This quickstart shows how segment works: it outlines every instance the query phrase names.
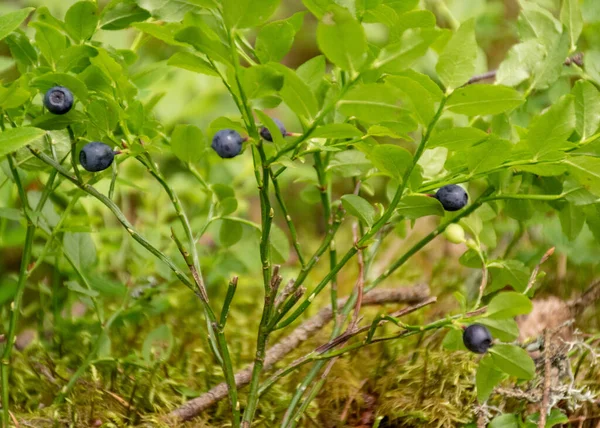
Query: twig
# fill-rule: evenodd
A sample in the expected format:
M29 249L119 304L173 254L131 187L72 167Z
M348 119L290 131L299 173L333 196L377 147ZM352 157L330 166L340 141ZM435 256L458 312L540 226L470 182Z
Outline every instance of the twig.
M497 75L498 69L494 69L484 73L474 76L468 81L466 85L477 83L486 80L495 79ZM578 65L579 67L583 67L584 63L583 60L584 56L583 53L576 53L565 60L563 64L566 66L570 66L574 64Z
M597 302L600 298L600 280L595 280L581 296L574 300L568 303L573 316L576 316L582 313L588 306Z
M528 293L532 288L535 284L538 273L540 268L543 263L547 261L549 257L553 255L555 251L555 247L552 247L544 253L544 254L537 265L535 267L531 275L527 286L523 294L527 295Z
M332 308L330 306L321 310L314 316L300 325L289 335L267 350L264 363L264 369L269 369L291 352L323 328L332 318ZM377 289L364 296L363 305L383 305L389 303L413 303L421 301L429 296L429 288L423 284L410 288ZM170 416L178 419L189 420L227 396L227 387L226 383L221 383L203 395L188 402L172 412ZM253 366L251 365L235 374L235 381L238 388L249 384ZM347 298L342 298L337 301L338 308L346 304Z
M16 428L19 428L20 426L19 422L18 421L12 412L9 411L10 418L12 419L13 423L14 424Z
M542 402L540 410L540 418L537 427L544 428L546 424L547 415L549 411L549 400L551 381L551 344L552 336L550 330L546 329L544 332L544 385Z

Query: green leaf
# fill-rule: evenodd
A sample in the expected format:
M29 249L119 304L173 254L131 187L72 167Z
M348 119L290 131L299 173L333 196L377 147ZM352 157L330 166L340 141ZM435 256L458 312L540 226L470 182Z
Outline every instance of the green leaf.
M556 408L552 408L549 415L547 415L546 421L545 428L551 428L558 425L564 424L568 424L569 419L561 410ZM526 422L525 428L537 428L539 424L540 414L538 411L537 413L528 416Z
M206 148L206 142L203 133L198 127L191 125L176 125L171 136L171 147L174 154L185 163L194 163L200 160L204 151Z
M142 358L149 364L167 360L170 356L174 344L174 340L170 326L166 324L162 324L150 332L145 339L142 346Z
M475 74L475 63L478 49L474 29L474 20L472 19L463 23L457 31L448 42L440 56L437 64L436 69L441 80L448 90L452 90L466 83Z
M500 319L481 317L477 319L478 324L479 323L486 326L490 331L493 337L498 339L504 342L511 342L517 339L519 335L519 328L514 318L508 318Z
M54 27L41 22L34 22L29 25L36 29L35 39L38 47L45 58L50 64L54 65L60 58L67 46L67 39L61 32Z
M488 139L470 148L467 158L467 164L470 174L476 174L492 170L503 164L509 157L513 146L509 141L501 139L495 136L493 136Z
M400 90L405 97L407 102L412 105L412 110L414 110L421 124L428 125L435 114L435 101L437 101L432 93L418 81L411 77L405 76L389 76L386 80L387 83Z
M590 82L583 80L576 81L573 91L575 98L576 129L582 141L594 135L600 126L600 93L596 87Z
M400 104L399 96L390 85L375 83L369 83L357 86L350 90L338 103L338 108L340 112L347 116L355 116L364 121L374 123L385 121L392 121L397 120L404 111Z
M444 147L451 151L461 151L466 150L473 146L486 140L489 138L489 134L477 128L453 128L439 132L434 135L429 142L427 148Z
M12 56L17 62L20 71L23 73L27 68L36 64L38 59L37 51L33 47L29 38L20 32L14 32L6 37L5 42L9 47ZM21 68L25 66L25 70Z
M256 26L266 22L279 6L280 0L221 0L225 24L229 27L247 28Z
M427 10L418 10L400 14L391 27L392 33L392 39L394 39L403 33L407 30L417 28L434 28L436 24L436 16L431 12Z
M563 0L560 15L560 19L564 26L567 28L570 40L571 50L573 51L576 49L578 40L583 28L583 18L579 3L579 0Z
M418 124L411 116L408 112L404 112L399 118L394 121L386 121L373 125L368 128L368 135L373 136L384 136L399 139L403 139L408 141L412 141L411 136L407 133L414 131L418 128Z
M99 293L104 296L117 297L121 297L125 295L128 291L127 286L121 282L112 280L108 278L104 277L100 275L94 274L95 275L90 275L87 279L91 288Z
M568 95L556 102L546 111L542 114L534 118L530 125L529 132L527 138L527 144L534 155L539 156L557 149L563 149L571 147L573 144L567 141L574 130L576 124L575 115L574 100L572 96Z
M317 101L311 89L294 71L283 65L279 64L270 64L273 68L284 76L284 83L279 95L292 111L293 111L299 116L309 121L316 116L319 109Z
M498 85L477 84L458 89L449 97L446 108L453 112L470 116L495 115L512 110L524 103L524 99L521 93L509 87Z
M299 78L311 88L318 88L322 81L325 74L326 68L326 61L324 55L319 55L313 58L312 58L301 65L297 68L296 73Z
M221 40L217 34L208 27L188 26L179 31L175 35L175 40L181 42L190 44L198 51L206 55L214 61L220 62L224 64L231 64L231 59L229 49Z
M269 62L278 62L282 60L292 47L296 33L298 30L292 23L297 15L302 21L304 14L297 14L286 20L276 21L269 23L260 29L256 38L255 49L256 54L261 63L265 64Z
M489 302L486 314L487 317L493 319L499 319L512 318L518 315L528 314L533 308L532 304L529 298L521 293L513 292L502 292L497 295Z
M407 219L412 220L426 216L432 215L441 216L443 217L445 213L442 204L436 199L426 195L409 195L402 198L396 210L397 214Z
M105 99L94 99L87 107L86 111L91 122L97 129L100 133L100 135L109 134L114 130L118 123L119 119L119 106L114 101Z
M82 287L78 282L74 281L67 281L65 284L69 290L70 290L83 295L91 298L95 298L99 296L99 292Z
M265 65L258 65L244 70L242 77L242 85L244 88L246 95L249 99L256 99L272 95L281 90L284 84L284 76L273 68Z
M128 27L135 22L145 21L147 19L152 15L146 10L139 7L134 0L111 0L109 4L103 9L100 18L100 25L103 30L120 30Z
M561 224L562 230L565 235L570 241L574 241L578 237L582 230L585 223L586 216L582 209L574 204L568 203L557 213Z
M329 7L331 5L334 3L333 0L302 0L302 2L307 9L319 20L323 18Z
M477 369L476 378L477 398L480 403L485 402L490 396L495 387L505 378L504 373L498 370L495 366L491 356L486 354L480 361Z
M462 338L463 334L462 330L450 329L444 338L442 345L445 349L452 351L468 351L464 344Z
M399 146L388 144L381 145L377 145L369 154L368 157L376 168L385 174L391 177L401 181L405 173L412 163L412 155L405 149Z
M343 206L348 213L356 217L365 224L369 227L373 225L376 213L375 210L371 204L360 196L349 194L350 195L345 195L341 198Z
M167 62L168 65L176 67L197 73L212 76L218 76L218 73L214 69L210 63L196 55L188 52L176 52Z
M543 61L539 62L533 70L533 78L531 84L531 88L536 89L545 89L558 80L562 72L564 62L569 52L569 36L565 33L560 36L552 46L548 49L548 53Z
M439 36L441 32L437 29L423 28L411 29L404 32L398 42L389 45L382 49L378 57L373 66L382 72L389 73L397 73L407 69L418 59L424 56L428 49Z
M225 247L230 247L234 245L239 242L242 237L243 233L243 225L239 222L223 219L221 223L219 231L219 240L221 245Z
M355 71L360 69L366 59L367 45L366 38L363 27L352 15L348 10L340 6L332 5L319 23L317 30L317 41L319 48L331 62L346 71Z
M29 101L33 94L30 91L25 84L24 80L19 79L13 83L7 88L0 86L0 108L5 109L16 108L21 106L28 101Z
M154 17L167 22L180 22L188 12L200 12L202 8L215 4L212 2L207 2L207 0L136 0L140 7L150 12Z
M579 183L592 193L596 195L600 195L600 158L584 156L574 156L562 162L567 166L568 170L576 179Z
M502 414L497 416L492 420L488 426L488 428L520 428L519 419L517 415L513 414Z
M514 376L520 379L528 380L533 378L535 374L535 365L533 361L526 351L518 346L501 344L495 344L489 351L492 357L495 366L499 369L511 376Z
M82 41L90 39L95 32L98 25L99 19L97 7L95 3L90 1L79 1L71 6L67 11L65 17L65 27L69 35L76 41Z
M526 42L514 45L507 54L503 62L501 63L496 76L496 83L514 87L530 78L533 74L534 70L545 58L546 49L540 44L538 40L528 40Z
M12 32L17 29L30 14L35 8L29 7L6 13L0 16L0 40L2 40L8 36Z
M64 234L63 245L64 250L77 268L84 270L91 267L95 264L97 259L96 254L96 248L93 239L89 233L71 233L69 232Z
M552 46L562 31L561 23L553 16L551 12L532 1L526 0L521 0L521 13L518 19L518 28L522 40L537 39L547 49Z
M354 126L348 123L335 123L318 127L310 136L310 138L317 138L338 139L353 138L362 137L363 135L362 131L361 131Z
M45 134L44 130L32 127L19 127L17 128L10 128L0 133L0 158L38 140L40 138Z
M510 285L516 290L520 292L524 291L528 284L530 273L529 271L522 262L515 260L498 260L487 264L492 278L492 282L486 291L488 293L501 289L508 285Z
M326 170L342 177L350 177L363 175L366 172L373 167L372 163L367 159L364 153L358 150L348 150L334 154Z
M178 42L175 38L175 30L180 28L180 24L168 24L162 23L158 24L147 22L136 22L131 26L149 35L170 45L177 46L185 46L185 44ZM185 53L184 51L179 53Z

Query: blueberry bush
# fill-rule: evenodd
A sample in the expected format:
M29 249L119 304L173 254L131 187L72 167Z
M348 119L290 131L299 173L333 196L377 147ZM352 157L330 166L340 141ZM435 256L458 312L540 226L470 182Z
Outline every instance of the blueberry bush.
M598 422L598 285L594 280L600 261L600 11L597 0L460 1L456 0L86 0L51 2L8 1L0 7L0 337L2 426L181 426L394 426L547 427Z

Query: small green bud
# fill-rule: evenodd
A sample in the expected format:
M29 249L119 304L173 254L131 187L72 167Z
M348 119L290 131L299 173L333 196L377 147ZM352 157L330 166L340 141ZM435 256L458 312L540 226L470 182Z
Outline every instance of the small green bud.
M465 236L465 232L463 228L459 224L453 223L448 226L445 231L444 234L447 240L455 244L460 244L466 242Z
M479 249L479 246L476 241L472 239L468 239L466 242L467 247L476 251L480 250Z

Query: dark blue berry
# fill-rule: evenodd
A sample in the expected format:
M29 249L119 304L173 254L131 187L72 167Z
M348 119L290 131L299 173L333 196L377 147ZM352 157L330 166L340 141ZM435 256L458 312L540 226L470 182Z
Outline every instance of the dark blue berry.
M484 354L492 345L493 338L488 328L480 324L472 324L463 331L463 342L466 348L475 353Z
M260 131L260 134L263 139L272 143L273 139L271 132L266 127L262 127ZM273 122L276 124L284 138L287 134L287 131L284 125L281 121L277 119L273 119Z
M211 146L221 158L232 158L240 154L243 145L244 139L237 131L230 129L226 129L218 132L214 135Z
M441 188L436 192L435 198L439 200L443 207L447 211L457 211L463 208L467 204L468 200L468 195L466 191L461 187L457 185L451 184L453 185L448 185Z
M81 151L79 157L80 163L84 169L90 172L97 172L102 171L110 167L114 159L115 154L111 147L101 142L91 142L84 146Z
M50 112L54 114L61 115L65 114L70 111L73 105L74 99L73 95L70 90L64 87L60 86L55 86L47 91L44 97L44 105L48 110Z

